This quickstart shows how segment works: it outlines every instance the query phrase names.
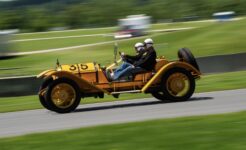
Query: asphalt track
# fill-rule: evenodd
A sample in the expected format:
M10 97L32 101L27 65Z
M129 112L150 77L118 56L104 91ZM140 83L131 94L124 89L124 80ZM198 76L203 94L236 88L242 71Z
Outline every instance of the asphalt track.
M246 110L246 89L242 89L238 90L234 90L217 92L211 92L195 94L193 96L188 102L168 103L162 103L153 98L138 99L134 100L121 101L93 104L81 105L75 112L67 114L58 114L44 109L25 111L20 112L2 113L0 115L0 137L6 137L26 134L31 133L35 133L58 130L100 125L107 124L121 123L126 122L139 121L163 118L169 118L187 116L191 116L213 114L233 112Z

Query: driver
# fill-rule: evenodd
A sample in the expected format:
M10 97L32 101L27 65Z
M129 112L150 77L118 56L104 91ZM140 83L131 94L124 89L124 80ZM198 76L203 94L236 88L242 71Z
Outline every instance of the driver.
M107 76L109 80L115 80L119 79L122 75L123 74L125 73L130 69L134 67L133 64L141 58L144 53L145 50L144 45L144 44L139 42L137 43L136 43L134 47L135 47L136 54L135 56L127 55L123 54L125 53L120 53L121 56L124 62L118 67L120 68L117 68L114 72L110 73L109 74L109 70L107 70Z
M145 48L144 49L144 44L139 42L135 44L135 50L137 55L133 56L129 55L126 55L123 53L120 54L122 58L124 61L125 62L132 64L133 64L140 59L144 52Z

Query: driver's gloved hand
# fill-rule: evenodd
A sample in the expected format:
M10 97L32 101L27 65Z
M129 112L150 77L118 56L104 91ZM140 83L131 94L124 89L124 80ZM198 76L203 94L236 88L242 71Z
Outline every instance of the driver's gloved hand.
M125 56L125 53L123 52L119 52L120 56L123 57Z

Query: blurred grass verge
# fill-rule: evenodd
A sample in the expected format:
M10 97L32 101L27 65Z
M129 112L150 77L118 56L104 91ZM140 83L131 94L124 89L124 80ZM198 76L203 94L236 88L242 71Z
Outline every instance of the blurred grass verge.
M107 34L111 34L117 31L118 29L118 27L109 27L105 28L94 28L82 29L68 30L54 31L42 32L24 33L16 34L13 36L13 40L35 39L42 38L60 37L71 36L88 35ZM190 21L192 22L187 22L183 23L183 22L170 23L166 23L152 24L150 30L167 29L177 28L192 27L201 27L213 24L215 24L215 22L195 22Z
M143 150L152 149L170 149L174 150L187 149L205 149L228 150L235 149L242 150L246 149L245 141L246 127L245 129L246 119L246 112L237 112L239 113L234 113L215 115L200 116L169 119L163 119L148 121L110 125L99 126L54 132L27 135L23 136L0 139L1 150L37 149L48 150L56 149L63 150L71 149L75 150L83 148L88 150L92 149L94 150L111 149L123 150L139 149Z
M103 42L114 41L113 34L116 30L118 28L114 27L110 27L112 28L104 28L86 29L70 30L66 31L66 30L58 32L49 32L37 33L21 34L17 34L13 36L13 42L15 43L14 50L14 51L21 52L31 51L42 50L58 48L68 47L75 46L90 44L101 42ZM169 24L165 23L161 24L153 24L151 29L150 30L152 34L148 35L151 36L155 31L153 30L157 30L174 29L179 28L194 27L194 28L207 26L209 25L218 24L214 22L191 22L189 23L173 23Z
M197 85L196 92L204 92L213 91L226 90L235 89L246 88L246 71L242 71L238 72L235 72L219 74L215 74L211 75L203 76L201 80L198 80ZM39 102L37 94L33 96L14 97L4 98L0 98L0 112L4 112L19 111L26 110L43 108ZM125 100L142 98L151 97L151 95L149 94L122 94L119 99L115 99L111 96L107 96L106 94L104 99L86 98L81 100L81 104L95 103L99 102L103 102L121 100Z

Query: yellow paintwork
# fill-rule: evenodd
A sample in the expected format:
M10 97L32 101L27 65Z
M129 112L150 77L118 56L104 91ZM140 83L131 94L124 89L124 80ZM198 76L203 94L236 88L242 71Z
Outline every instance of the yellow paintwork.
M53 72L53 74L48 75L53 77L53 79L57 77L59 78L64 77L65 77L74 81L77 83L81 90L82 91L87 92L85 91L91 92L89 91L98 92L103 92L108 94L110 93L105 90L96 86L89 82L70 72L64 71L56 71L58 72Z
M117 63L114 63L108 66L106 69L111 69L117 65L118 65L118 62L119 64L122 60L123 59L119 59L118 61L117 59Z
M74 102L76 98L76 93L74 88L70 85L66 83L62 83L57 85L52 89L51 95L51 99L55 105L59 108L67 108L71 106Z
M145 92L153 83L161 78L163 73L164 73L171 68L178 67L180 67L188 70L198 75L198 76L202 74L195 68L191 65L187 63L183 62L175 61L177 62L171 62L163 66L148 82L141 90L141 92Z
M166 86L169 93L174 96L182 96L187 93L188 89L189 89L190 83L189 84L187 76L181 73L175 73L171 75L170 75L168 79L167 78L167 82ZM186 88L187 87L189 88Z
M74 73L83 73L94 72L96 71L96 67L99 67L93 63L83 63L85 64L80 64L66 65L62 65L60 66L62 71L66 71Z
M156 84L158 84L163 74L168 70L175 67L180 67L185 69L191 72L194 77L198 77L202 74L198 70L191 65L185 62L178 61L170 62L163 58L159 58L161 59L157 59L157 64L155 67L156 74L152 75L152 72L149 72L136 75L134 81L124 82L109 82L106 78L102 70L98 64L94 63L89 63L69 65L61 65L57 66L56 70L53 69L45 71L41 73L36 77L41 78L51 78L55 79L64 77L76 82L80 88L81 92L88 93L104 93L111 94L111 92L121 91L128 90L133 90L137 89L144 93L150 88Z
M37 78L45 78L45 76L48 76L54 72L56 72L56 70L52 69L44 71L37 75Z
M63 65L57 66L56 70L51 69L43 72L38 75L37 74L37 78L47 78L52 77L54 81L57 78L65 77L72 80L76 82L82 91L102 92L110 94L105 90L100 88L85 80L80 77L80 75L87 73L92 73L96 72L97 68L98 70L99 68L98 64L90 63L86 63L84 64L65 65Z

